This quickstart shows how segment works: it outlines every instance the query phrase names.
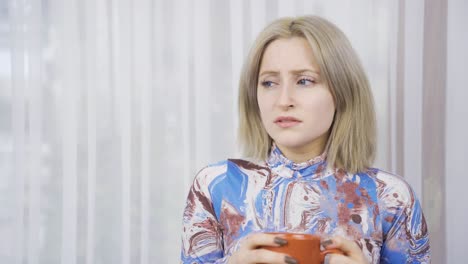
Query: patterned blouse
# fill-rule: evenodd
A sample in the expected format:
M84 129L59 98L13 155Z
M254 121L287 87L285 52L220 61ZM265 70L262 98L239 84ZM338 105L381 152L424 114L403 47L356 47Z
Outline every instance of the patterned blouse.
M357 241L369 263L430 263L430 251L427 227L420 204L414 192L403 178L377 169L370 169L364 173L351 174L341 170L328 168L323 155L303 163L294 163L283 156L279 148L274 146L267 161L260 164L238 159L231 159L204 168L197 175L189 192L183 218L183 226L181 263L226 263L228 258L238 247L244 237L253 232L279 231L317 234L323 236L339 235Z

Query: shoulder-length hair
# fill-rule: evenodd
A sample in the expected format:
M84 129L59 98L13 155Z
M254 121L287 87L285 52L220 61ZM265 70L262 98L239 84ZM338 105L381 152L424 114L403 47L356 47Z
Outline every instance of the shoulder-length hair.
M296 37L302 37L306 39L312 49L321 77L326 83L332 94L335 101L336 111L329 137L326 151L328 165L333 167L340 168L352 173L364 171L372 165L376 150L376 125L373 98L368 80L358 57L344 33L333 24L325 19L315 16L304 16L295 18L281 18L271 23L259 34L252 47L242 69L239 87L239 141L243 154L250 158L261 160L266 159L272 146L272 140L262 125L257 98L258 75L263 54L267 46L276 39Z

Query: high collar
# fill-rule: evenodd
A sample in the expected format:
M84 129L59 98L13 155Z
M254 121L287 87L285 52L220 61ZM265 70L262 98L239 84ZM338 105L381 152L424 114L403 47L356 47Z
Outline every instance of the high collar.
M324 170L326 166L326 152L325 152L318 156L306 161L299 163L293 161L284 156L280 149L273 143L269 156L267 160L267 164L273 172L280 176L288 178L295 177L301 177L312 176L318 174Z

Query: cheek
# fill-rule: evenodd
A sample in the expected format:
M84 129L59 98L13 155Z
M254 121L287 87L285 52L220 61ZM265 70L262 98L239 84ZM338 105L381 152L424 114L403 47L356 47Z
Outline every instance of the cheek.
M270 107L268 103L269 100L263 96L257 96L257 102L260 112L261 116L267 116L270 111L269 109Z
M328 114L332 115L333 116L335 112L336 109L335 104L333 98L330 97L328 101L325 103L324 107L324 111Z
M316 98L316 100L313 100L309 102L308 107L309 112L314 114L317 119L321 119L323 121L329 121L333 119L333 117L335 110L335 105L333 100L331 96L328 95L321 98Z

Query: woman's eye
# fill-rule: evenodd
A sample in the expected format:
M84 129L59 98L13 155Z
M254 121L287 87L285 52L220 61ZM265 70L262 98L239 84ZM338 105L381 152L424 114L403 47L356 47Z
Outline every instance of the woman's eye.
M310 85L314 83L314 81L310 79L304 78L303 78L299 80L298 83L300 85Z
M263 87L271 87L275 84L271 81L262 81L261 84Z

